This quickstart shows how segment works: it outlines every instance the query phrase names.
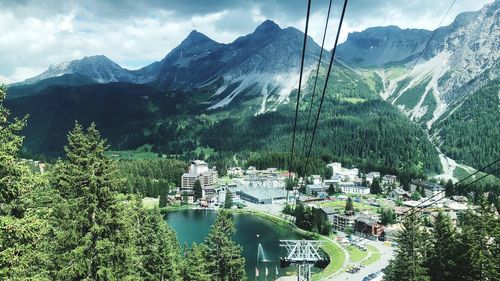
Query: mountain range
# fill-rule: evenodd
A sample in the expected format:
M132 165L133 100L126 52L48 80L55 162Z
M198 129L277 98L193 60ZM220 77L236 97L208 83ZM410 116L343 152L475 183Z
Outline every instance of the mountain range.
M245 151L269 150L269 141L287 141L286 117L293 113L293 98L297 89L303 33L292 27L282 28L268 19L257 27L253 33L240 37L228 44L219 43L196 31L192 31L182 42L161 60L137 70L127 70L104 56L93 56L52 66L38 76L8 86L8 105L16 115L31 114L25 146L27 152L55 155L62 150L55 148L64 142L64 136L75 119L85 123L96 121L115 149L129 149L148 143L155 145L158 152L191 151L199 146L209 146L219 151L239 152L239 147L223 148L220 143L230 146L227 134L219 134L232 122L244 128L267 118L275 123L270 132L253 132L261 137L254 144L241 147ZM498 141L500 120L498 95L483 93L498 92L499 60L499 0L478 11L459 14L451 25L432 31L417 29L401 29L395 26L375 27L349 34L347 40L339 46L325 108L325 132L348 127L346 121L359 117L361 107L383 121L380 112L389 112L393 118L408 128L417 140L402 140L401 146L420 155L399 155L391 160L385 159L379 139L383 129L373 133L361 120L350 137L363 133L367 147L371 145L368 135L374 134L373 146L354 151L357 145L340 143L343 148L331 148L333 157L370 158L375 164L401 168L404 161L437 172L441 169L435 162L440 151L468 165L478 167L500 153ZM307 78L301 111L306 112L314 78L313 70L319 58L321 47L309 37L305 60L305 74ZM470 131L449 130L450 126L456 126L457 113L471 123L488 120L483 132L478 133L486 138L476 144L471 141ZM479 116L468 110L482 110L483 98L488 95L490 110ZM459 150L453 149L458 139L480 148L473 154L464 144ZM324 79L326 65L321 65L320 80ZM329 114L333 110L344 112L344 116ZM323 64L331 53L324 50ZM187 128L202 135L187 134ZM416 153L409 143L421 148ZM233 126L227 133L238 132ZM207 133L222 136L217 139ZM437 149L431 148L430 140Z

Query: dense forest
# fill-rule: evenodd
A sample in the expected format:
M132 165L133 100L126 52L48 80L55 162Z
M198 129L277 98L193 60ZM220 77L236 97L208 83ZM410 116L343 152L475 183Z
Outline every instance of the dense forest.
M153 197L158 198L161 193L167 193L172 188L179 187L182 174L184 173L188 164L184 161L173 159L167 159L157 158L159 159L141 160L120 160L117 164L120 174L125 180L123 187L123 193L135 193L147 197Z
M500 108L499 110L500 99L499 95L500 89L500 81L498 78L476 92L468 98L451 114L436 124L431 133L436 136L437 141L439 141L441 150L452 158L463 162L474 167L483 167L497 159L500 154ZM500 172L497 171L496 175L500 175Z
M167 224L158 209L148 210L143 208L138 195L122 193L126 183L121 176L116 163L105 155L107 145L93 123L87 130L77 123L68 136L64 160L59 160L49 172L42 174L33 173L31 169L18 161L18 154L24 138L20 135L27 118L8 121L9 112L3 105L6 89L1 87L0 95L0 279L5 280L171 280L200 281L245 280L244 259L241 255L241 248L230 238L236 229L230 213L220 211L204 243L181 249L174 232Z
M469 210L465 213L459 226L460 230L454 225L449 217L442 213L436 213L431 223L432 231L425 227L421 217L414 213L408 213L403 222L403 229L399 234L398 239L399 249L394 258L386 269L384 280L391 281L407 280L411 281L484 280L500 280L500 272L497 267L500 263L500 250L498 241L500 237L500 224L493 208L486 200L482 200L480 207L473 211Z

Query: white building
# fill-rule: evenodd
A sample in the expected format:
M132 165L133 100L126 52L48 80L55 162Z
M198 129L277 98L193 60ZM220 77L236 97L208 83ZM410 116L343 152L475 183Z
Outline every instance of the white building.
M230 176L237 177L241 177L243 176L244 170L240 167L232 167L228 169L227 170L227 175Z
M184 173L181 178L181 190L186 191L193 190L196 180L199 180L203 191L203 198L207 194L213 193L218 179L218 175L216 169L209 169L207 163L201 160L196 160L191 162L188 173Z
M338 162L334 162L334 163L327 164L327 167L329 167L332 169L332 173L334 176L337 175L341 176L343 178L348 181L352 181L356 179L357 178L359 173L359 169L357 168L350 169L342 167L342 164Z
M343 193L354 194L361 194L359 195L369 194L370 192L370 188L363 186L356 185L352 185L348 184L350 185L340 185L340 187Z
M378 178L380 178L380 173L378 172L371 172L367 174L366 173L365 177L368 183L371 184L373 183L373 179Z
M313 185L321 185L322 181L322 179L320 175L311 175L310 180L311 180Z

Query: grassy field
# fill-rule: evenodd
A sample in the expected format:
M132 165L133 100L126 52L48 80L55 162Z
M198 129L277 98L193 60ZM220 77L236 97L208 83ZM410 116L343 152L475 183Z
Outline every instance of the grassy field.
M159 198L146 197L142 199L142 204L144 208L149 209L154 209L154 208L159 206Z
M112 159L117 160L141 160L156 159L158 158L158 154L153 152L151 152L152 148L152 146L148 144L146 144L142 146L134 150L132 150L112 151L112 150L105 152L106 156L107 156Z
M346 257L340 247L325 238L321 237L320 240L326 241L323 246L323 250L329 255L331 260L329 265L322 271L318 273L313 275L313 280L321 280L328 277L340 269L342 266Z
M347 202L339 200L337 201L329 201L323 202L319 204L321 207L330 207L338 209L344 209ZM376 212L378 208L377 207L361 203L355 202L353 202L354 208L358 211L367 211Z
M460 180L465 178L469 176L471 173L465 169L457 165L453 172L453 176ZM481 182L486 183L491 183L495 182L499 180L499 178L494 176L493 174L482 179ZM477 178L481 177L485 175L485 173L481 172L480 172L474 176ZM475 178L471 178L470 181L471 181Z
M375 262L381 258L381 255L378 249L375 247L371 245L367 245L367 247L372 253L372 255L367 259L361 262L362 264L366 266L371 264Z
M355 104L365 102L366 100L367 99L359 98L341 98L342 101L351 103Z
M350 255L350 261L353 262L358 262L365 258L368 254L368 252L366 251L361 250L358 248L352 245L351 245L347 247L347 249Z

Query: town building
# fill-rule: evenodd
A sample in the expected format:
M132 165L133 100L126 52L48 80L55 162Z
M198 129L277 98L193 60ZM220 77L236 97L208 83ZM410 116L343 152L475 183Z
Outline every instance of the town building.
M332 173L335 177L335 175L339 175L343 180L344 181L356 181L358 177L359 171L360 170L356 168L350 169L343 167L342 168L342 164L338 162L333 162L335 163L330 163L326 166L332 169Z
M192 161L188 172L183 174L181 177L181 191L186 191L193 190L196 181L199 180L203 191L203 198L208 194L213 194L217 184L218 176L217 172L214 168L209 170L207 163L201 160Z
M384 229L383 225L379 223L377 218L365 216L360 216L356 219L354 229L356 235L370 239L375 240L376 240L383 234L384 230Z
M417 180L412 180L410 186L411 193L416 191L420 193L424 197L428 198L433 197L433 200L440 200L445 197L445 190L441 185L434 183L425 181ZM424 194L422 194L422 189L423 191Z
M412 199L411 198L411 194L400 187L397 188L391 191L387 194L387 197L394 200L400 200L404 201Z
M307 184L305 190L307 195L312 196L310 195L315 195L319 193L324 191L325 190L323 186L320 184Z
M331 219L332 227L335 230L341 231L345 231L346 228L350 228L354 229L355 221L357 217L356 215L352 214L344 214L336 213L329 216L329 219Z
M352 184L340 184L339 186L343 193L354 194L358 194L363 195L370 194L370 188L368 187L357 185L355 185L351 183Z
M311 174L310 179L313 185L321 185L322 183L322 179L320 175L312 175Z
M380 173L378 172L371 172L366 174L365 173L365 178L367 182L371 185L373 183L373 179L378 178L380 178Z
M381 184L384 185L389 186L398 184L397 183L397 177L395 175L391 175L387 174L388 175L384 175L381 180Z
M232 167L228 169L227 170L227 175L231 177L242 177L244 173L244 170L240 167Z
M325 179L323 182L324 187L328 188L332 183L335 186L341 182L342 180L340 176L338 175L334 175L329 179Z

